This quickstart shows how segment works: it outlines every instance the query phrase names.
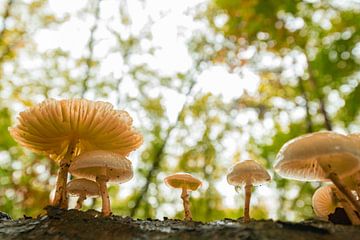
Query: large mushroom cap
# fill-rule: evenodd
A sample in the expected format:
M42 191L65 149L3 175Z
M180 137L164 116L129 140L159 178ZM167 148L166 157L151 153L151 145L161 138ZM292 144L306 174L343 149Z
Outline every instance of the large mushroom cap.
M130 161L123 156L119 154L107 151L99 150L94 151L86 152L77 157L72 164L69 169L70 173L77 177L81 177L93 180L96 180L97 177L104 176L108 179L109 182L123 183L129 181L133 176L132 165Z
M188 190L194 191L198 189L202 184L202 182L198 179L194 177L190 174L186 173L176 173L165 178L164 181L169 187L177 188L181 189L184 188Z
M331 132L318 132L298 137L286 143L279 152L276 158L276 162L274 165L275 170L282 177L300 180L311 181L326 181L329 173L331 172L339 175L339 177L345 177L351 175L360 169L360 152L355 143L347 136Z
M320 217L326 217L332 213L334 213L336 208L339 205L334 194L333 190L334 186L330 185L325 186L321 187L320 188L316 190L312 198L312 204L315 214Z
M97 183L93 181L83 178L79 178L81 179L75 179L69 182L66 187L67 191L69 194L78 196L83 195L87 197L98 197L100 194L99 187Z
M230 170L229 174L227 176L227 180L230 185L238 186L251 185L260 185L271 180L271 178L267 171L259 164L256 161L252 160L244 160L246 161L239 162L233 166Z
M59 160L63 154L65 154L71 142L76 142L76 146L75 153L79 154L83 151L87 151L99 149L114 151L121 154L126 155L140 146L143 141L142 135L133 130L132 126L132 120L127 112L113 109L113 106L109 103L97 101L92 101L84 99L60 100L49 99L21 113L18 118L19 124L14 127L9 129L10 133L15 140L22 145L36 152L48 154L51 158Z
M347 136L353 140L360 150L360 133L352 133L354 134L350 134Z

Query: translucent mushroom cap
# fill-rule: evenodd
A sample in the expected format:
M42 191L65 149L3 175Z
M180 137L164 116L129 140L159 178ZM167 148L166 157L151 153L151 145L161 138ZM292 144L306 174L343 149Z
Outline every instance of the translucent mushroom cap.
M100 194L99 187L97 183L93 181L83 178L79 178L81 179L74 179L72 180L68 183L66 188L68 193L71 195L80 196L82 195L88 197L98 197Z
M194 177L190 174L186 173L176 173L174 174L169 176L164 179L164 183L165 182L167 186L180 189L184 188L188 190L194 191L198 189L202 184L202 182L198 179Z
M326 217L330 214L335 212L335 210L339 205L339 204L334 194L332 185L328 185L319 188L316 190L312 198L312 204L315 214L319 217Z
M349 134L348 137L352 139L358 147L359 149L360 147L360 133L352 133L354 134Z
M234 165L230 170L227 176L227 180L230 185L236 186L253 185L255 186L263 184L271 180L271 176L268 173L260 164L253 160L244 160L246 161L239 162Z
M342 178L351 175L360 169L360 149L356 147L356 143L347 136L331 132L318 132L298 137L288 142L282 147L277 156L274 166L275 171L282 177L307 181L328 181L327 177L329 173L336 173Z
M84 178L92 180L96 180L97 177L103 176L107 178L109 182L123 183L131 180L133 176L132 165L130 161L122 155L112 152L100 150L86 152L75 158L68 171L75 176Z
M126 155L140 146L143 141L142 135L135 131L132 127L132 120L127 111L115 110L110 103L83 99L57 100L49 99L25 111L21 112L18 118L19 122L15 127L9 129L11 136L20 144L37 153L44 153L56 160L61 160L68 148L70 143L76 144L75 153L79 154L84 151L89 151L98 149L109 150Z

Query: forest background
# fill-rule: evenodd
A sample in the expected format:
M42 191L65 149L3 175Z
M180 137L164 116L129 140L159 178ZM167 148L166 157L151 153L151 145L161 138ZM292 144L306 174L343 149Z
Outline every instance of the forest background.
M309 0L305 1L291 0L276 1L258 0L195 0L170 1L164 0L78 0L74 1L38 0L0 0L0 209L16 219L24 214L34 216L42 213L53 193L57 165L45 156L33 154L13 141L7 129L15 124L18 113L48 98L84 98L111 102L119 109L127 110L134 119L135 127L143 133L145 142L141 148L129 156L134 165L135 177L130 183L110 186L113 214L143 218L182 217L182 206L178 191L170 189L163 183L164 177L178 171L192 173L204 181L202 188L190 195L194 220L210 221L226 217L237 218L242 215L243 196L226 183L226 171L238 160L254 159L267 168L273 177L273 181L254 190L251 213L254 218L269 218L296 221L313 217L310 198L320 183L306 183L282 179L273 172L272 168L277 152L286 141L300 135L321 130L331 130L342 133L360 133L360 2L356 0L330 1ZM85 203L86 208L100 209L101 201L88 199ZM71 207L76 203L71 198Z

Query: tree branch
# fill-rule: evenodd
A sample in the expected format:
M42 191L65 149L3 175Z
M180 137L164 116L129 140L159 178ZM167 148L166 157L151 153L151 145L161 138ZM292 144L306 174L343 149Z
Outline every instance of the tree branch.
M320 90L319 92L319 87L313 75L310 63L308 57L306 56L308 68L309 78L310 82L312 85L319 102L320 106L320 110L322 114L323 115L325 128L330 131L332 130L332 123L328 114L326 110L326 106L323 95Z
M306 118L307 128L307 132L309 133L313 132L313 124L309 108L309 101L304 85L303 80L300 76L299 81L299 85L301 93L305 101Z
M186 94L186 98L181 110L180 111L174 124L170 126L167 130L166 135L161 145L155 155L153 164L151 168L146 177L146 182L136 200L135 199L135 204L133 208L131 209L130 216L134 216L136 213L139 207L141 202L145 197L148 191L148 189L154 175L158 169L163 158L165 153L165 148L167 144L172 132L179 122L185 110L187 103L187 101L195 84L195 81L192 81L190 86Z
M95 21L93 26L91 27L90 32L90 37L87 45L89 52L89 54L87 58L86 59L86 69L85 76L82 80L82 86L81 97L83 98L88 89L88 82L91 76L91 72L93 57L94 43L95 41L94 34L97 29L98 22L99 20L100 4L101 0L98 0L97 3L95 11Z

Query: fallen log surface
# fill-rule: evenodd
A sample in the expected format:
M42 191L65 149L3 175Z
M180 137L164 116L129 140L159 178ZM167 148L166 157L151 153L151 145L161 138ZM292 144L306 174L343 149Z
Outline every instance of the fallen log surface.
M4 240L39 239L64 240L69 239L97 239L101 240L124 239L185 239L192 240L212 239L273 240L355 240L360 239L360 227L356 226L338 225L326 222L314 220L297 223L267 220L261 220L253 221L248 224L243 224L241 220L226 219L209 223L195 222L186 222L179 220L166 219L162 220L151 220L153 219L142 220L119 216L103 217L97 212L93 210L85 212L74 210L62 210L51 207L46 207L47 215L41 216L34 218L26 217L16 220L11 220L4 218L0 222L0 239Z

